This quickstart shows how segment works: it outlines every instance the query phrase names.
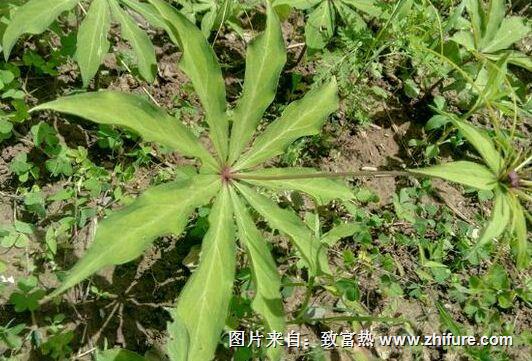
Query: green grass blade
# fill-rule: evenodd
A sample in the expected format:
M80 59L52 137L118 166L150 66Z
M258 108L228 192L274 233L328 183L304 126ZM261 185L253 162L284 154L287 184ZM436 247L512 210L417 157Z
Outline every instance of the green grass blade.
M84 88L88 86L90 81L95 75L109 50L110 44L107 38L108 33L110 29L111 23L110 11L107 0L95 0L90 6L86 16L79 28L77 39L77 47L75 57L79 66L83 81Z
M307 93L302 99L292 103L286 108L281 117L274 121L255 141L252 147L236 164L234 168L240 170L252 167L282 153L293 142L299 138L306 136L317 134L328 116L338 108L338 102L337 85L335 80L334 80L322 86Z
M436 177L482 190L492 190L497 184L497 179L489 169L482 165L473 162L465 161L458 161L444 164L426 168L414 169L408 170L412 173L417 174L421 174L432 177Z
M216 149L222 160L226 159L228 151L228 128L229 124L226 112L227 107L225 86L220 66L214 52L200 30L183 15L174 8L161 0L148 0L159 12L160 16L166 21L174 36L179 41L179 45L183 53L180 63L181 68L190 79L199 97L206 115L206 120L210 128L210 136Z
M128 128L139 134L146 141L154 142L174 149L186 156L197 157L202 160L204 164L212 168L216 167L216 162L193 134L180 121L169 116L162 110L140 96L113 91L101 91L74 95L61 98L35 107L32 111L48 109L81 117L97 123L115 125Z
M132 18L121 8L116 0L110 0L109 2L113 16L120 24L122 37L130 44L136 55L138 69L141 76L146 80L150 82L154 81L157 70L157 64L154 47L148 35L142 30L138 26Z
M5 60L7 61L14 45L21 35L26 34L39 34L45 31L62 12L72 9L80 0L31 0L26 3L17 9L3 35L3 48Z
M454 117L450 117L453 123L473 147L477 150L493 173L498 174L502 171L504 161L489 136L483 131L463 121L459 120Z
M268 333L274 331L283 333L285 328L283 308L280 291L280 280L275 262L262 235L255 225L248 211L239 196L232 190L231 195L233 203L238 230L238 236L240 241L245 247L248 253L250 259L253 278L256 288L256 292L252 304L254 311L261 315L264 321ZM280 360L283 351L282 347L273 347L267 349L270 360Z
M288 210L281 208L274 202L241 183L236 184L238 189L246 199L250 205L260 213L270 225L274 229L278 230L290 237L301 255L311 274L316 275L328 271L326 264L327 263L325 250L318 239L313 235L311 231L299 218L296 214Z
M196 208L209 202L219 189L220 185L218 176L197 176L190 179L172 182L149 189L129 206L108 216L99 225L94 240L86 254L68 273L62 284L49 297L54 297L70 288L104 267L126 263L138 257L149 247L156 237L167 234L179 235L186 225L189 217Z
M286 51L279 19L272 7L268 4L267 15L267 23L265 32L252 41L248 47L246 59L246 71L243 92L234 112L229 155L229 163L231 164L235 162L252 136L265 111L274 99L276 92L280 75L286 60Z
M321 205L327 204L336 199L347 200L354 198L353 192L341 180L326 178L309 178L309 179L277 179L266 180L246 179L246 182L256 185L270 188L276 190L296 190L307 194L314 198ZM293 176L297 178L298 175L315 174L317 171L311 168L268 168L243 173L247 176L258 177L282 177L280 178Z
M189 338L187 361L203 360L207 361L213 359L227 315L232 292L235 270L235 232L233 218L232 204L227 187L223 187L222 191L217 198L209 216L209 229L203 240L202 249L198 268L193 274L180 294L176 308L172 313L173 317L185 327ZM183 353L179 353L172 361L185 359Z

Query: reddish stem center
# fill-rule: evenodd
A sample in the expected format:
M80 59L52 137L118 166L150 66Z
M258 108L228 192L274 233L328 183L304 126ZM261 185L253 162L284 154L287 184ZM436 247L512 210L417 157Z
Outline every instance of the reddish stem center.
M232 169L228 166L226 166L221 170L220 175L223 183L230 183L233 178L233 173Z

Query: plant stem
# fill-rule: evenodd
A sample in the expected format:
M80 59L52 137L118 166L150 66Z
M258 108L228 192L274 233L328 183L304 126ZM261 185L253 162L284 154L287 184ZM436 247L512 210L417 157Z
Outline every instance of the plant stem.
M388 177L411 176L415 174L405 171L356 171L352 172L320 172L304 174L288 175L257 175L241 173L233 174L232 179L266 180L264 181L273 180L288 180L303 179L326 178L338 178L361 177Z
M315 278L311 277L309 281L307 286L305 298L296 317L295 316L295 321L303 319L308 308L313 292L315 282Z

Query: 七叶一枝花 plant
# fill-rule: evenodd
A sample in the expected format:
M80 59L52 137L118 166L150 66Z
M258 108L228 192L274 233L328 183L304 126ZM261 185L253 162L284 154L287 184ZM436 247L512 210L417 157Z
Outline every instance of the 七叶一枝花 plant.
M527 234L526 218L529 212L521 203L531 202L530 190L532 185L527 168L532 160L530 153L526 154L516 153L505 139L495 137L500 145L500 151L496 148L496 144L486 132L464 121L454 114L446 113L448 118L482 157L484 164L468 161L461 161L451 162L426 168L410 170L412 173L440 178L480 190L492 191L495 196L490 219L482 231L477 241L467 256L473 262L478 263L484 248L507 231L510 237L512 250L514 254L518 268L525 269L530 263L530 249Z
M72 95L38 106L32 111L49 109L82 117L98 123L127 127L141 135L145 140L158 143L200 160L202 165L197 173L147 190L130 205L112 214L100 223L93 242L86 254L68 273L62 284L49 297L55 297L104 267L126 263L140 256L157 237L167 234L181 235L194 209L213 202L209 217L210 228L204 237L199 265L182 291L171 314L174 321L169 326L168 354L171 360L212 360L224 324L231 296L236 265L234 240L238 238L248 253L256 287L253 309L263 317L266 330L283 332L284 327L279 279L274 260L248 210L253 207L269 224L290 237L312 276L326 274L328 269L325 251L319 240L294 212L281 208L273 201L256 191L253 186L300 190L321 201L352 197L351 190L340 182L326 178L307 179L304 183L289 180L314 173L308 168L280 168L258 169L267 160L282 153L286 147L299 138L318 133L323 123L339 106L335 79L309 92L301 99L287 106L282 115L257 136L249 149L245 149L265 111L274 99L279 77L286 60L286 55L279 19L269 3L266 30L249 45L243 93L230 117L227 112L226 93L219 62L201 31L171 6L160 0L149 0L184 53L179 64L191 81L202 104L215 151L212 155L183 124L141 97L110 91ZM267 350L271 359L279 359L282 350L278 347Z

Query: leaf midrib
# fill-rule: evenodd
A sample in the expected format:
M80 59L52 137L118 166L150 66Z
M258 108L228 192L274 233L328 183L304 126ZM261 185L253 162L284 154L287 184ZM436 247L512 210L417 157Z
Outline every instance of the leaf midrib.
M216 257L215 259L219 262L212 262L207 264L206 275L207 279L211 279L212 275L216 276L216 272L214 272L217 267L214 265L218 265L222 255L220 244L224 240L220 241L218 240L223 239L223 227L224 225L221 218L216 225L215 232L213 236L213 249L210 250ZM203 323L204 316L208 316L205 311L207 302L200 302L198 322L194 327L191 340L193 340L192 342L196 343L196 340L201 340L200 333L200 329L199 325ZM201 294L201 299L206 301L210 288L208 287L203 287ZM225 219L225 214L226 210L221 210L219 216ZM219 272L220 276L224 272Z
M102 34L101 28L104 28L105 23L104 18L105 12L106 14L105 7L109 5L107 3L103 3L98 10L98 13L94 15L96 15L96 27L92 33L91 40L91 44L99 43L97 50L99 54L100 52L100 48L104 41L103 39L106 37L106 34ZM96 47L94 46L89 46L89 55L86 60L92 59L94 51ZM93 3L97 5L97 2ZM101 56L101 54L96 55Z

